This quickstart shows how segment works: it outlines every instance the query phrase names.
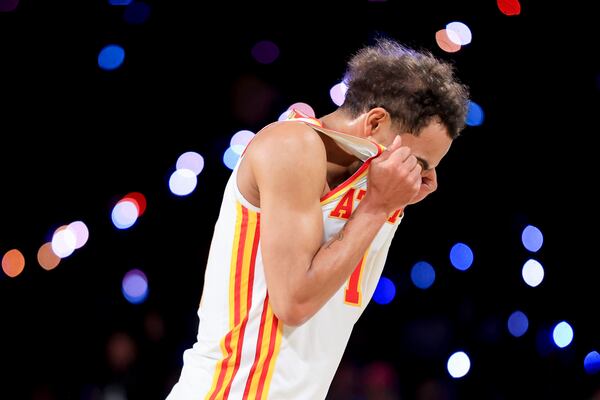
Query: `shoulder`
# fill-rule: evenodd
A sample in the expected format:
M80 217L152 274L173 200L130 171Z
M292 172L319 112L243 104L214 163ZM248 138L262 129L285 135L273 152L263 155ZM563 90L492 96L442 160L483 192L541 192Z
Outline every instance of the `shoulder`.
M251 160L252 164L269 164L272 166L275 164L293 164L302 163L304 167L305 162L310 161L310 165L326 168L326 157L325 146L322 139L316 131L309 126L301 122L287 121L282 121L271 124L259 131L248 148L246 156Z

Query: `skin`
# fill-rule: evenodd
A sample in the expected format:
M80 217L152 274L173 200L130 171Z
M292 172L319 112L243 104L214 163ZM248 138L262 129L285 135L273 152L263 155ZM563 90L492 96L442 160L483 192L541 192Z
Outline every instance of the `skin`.
M361 162L337 146L334 141L302 123L286 122L273 124L263 129L254 139L239 167L237 184L242 195L253 204L261 208L261 248L270 303L274 313L285 324L295 326L301 325L318 311L346 281L385 221L396 210L421 201L438 187L435 169L448 151L452 142L444 126L434 120L416 136L398 131L384 108L374 108L354 118L340 109L320 119L325 127L352 135L370 139L387 147L383 154L372 161L368 174L369 189L342 230L328 242L323 243L323 225L320 198L348 177L360 166Z

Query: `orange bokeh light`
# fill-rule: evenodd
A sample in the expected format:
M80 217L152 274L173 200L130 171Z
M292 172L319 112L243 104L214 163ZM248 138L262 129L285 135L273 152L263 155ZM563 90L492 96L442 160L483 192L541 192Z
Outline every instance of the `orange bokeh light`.
M40 266L46 270L50 270L55 268L60 262L61 258L55 254L52 248L51 242L46 242L48 243L43 244L38 251L37 255L37 259Z
M5 253L2 259L2 268L6 275L10 277L15 277L19 275L23 271L25 264L25 260L23 254L17 249L12 249Z
M451 53L457 52L461 49L461 45L453 42L448 36L446 29L443 29L436 32L435 37L437 43L440 48L444 51Z

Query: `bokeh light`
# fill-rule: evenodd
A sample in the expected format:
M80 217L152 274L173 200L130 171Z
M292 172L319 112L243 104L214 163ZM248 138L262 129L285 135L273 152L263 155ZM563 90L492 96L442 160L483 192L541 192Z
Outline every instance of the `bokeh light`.
M544 270L542 265L538 261L533 259L528 259L524 264L522 271L522 276L524 280L529 286L534 287L538 286L543 280L544 276Z
M145 196L142 193L138 192L131 192L127 194L119 201L129 201L133 203L136 207L137 209L138 217L143 215L146 209L147 204Z
M57 255L56 255L52 249L52 242L47 242L40 247L37 253L37 259L39 264L43 269L47 270L51 270L58 266L60 262L61 258Z
M193 192L197 185L197 178L196 174L192 171L188 169L178 169L173 172L169 180L169 187L172 193L178 196L184 196L188 195Z
M301 102L298 102L293 104L287 109L290 110L297 110L308 116L313 118L315 117L315 113L313 109L309 104Z
M129 228L134 225L137 220L138 216L138 207L133 201L129 200L121 200L114 206L112 211L111 216L112 221L116 228L121 229L125 229Z
M116 332L112 334L107 343L107 360L111 368L116 372L123 373L129 369L137 357L137 347L133 339L129 334L122 332ZM127 398L125 390L121 387L117 385L110 385L111 389L105 387L103 399L106 400L123 400Z
M287 109L283 113L282 112L278 118L278 122L279 121L287 120L288 119L290 114L292 111L293 110Z
M109 0L109 4L116 6L125 6L130 4L133 0Z
M5 253L2 259L2 269L6 275L13 278L19 275L24 269L25 263L25 259L22 253L17 249L11 249Z
M394 298L396 293L396 289L394 284L391 280L387 278L382 276L379 280L377 286L373 295L373 299L376 303L381 304L387 304L391 302Z
M586 356L584 360L584 367L585 371L589 374L594 374L600 372L600 354L596 351L590 351Z
M280 53L279 49L277 45L271 41L267 40L262 40L264 41L260 41L253 46L251 53L254 59L258 62L262 64L270 64L274 62L278 58Z
M521 11L521 6L519 1L517 0L497 0L497 5L500 11L504 14L508 16L512 16L519 15Z
M449 357L447 364L447 369L450 375L454 378L460 378L465 376L469 372L470 368L470 360L468 356L465 352L460 351L456 352Z
M572 342L573 338L573 328L565 321L561 321L563 322L558 323L553 330L552 336L555 344L560 348L563 348L567 346Z
M478 126L483 124L484 118L484 113L482 107L478 104L473 101L469 101L467 114L465 122L467 126Z
M434 283L435 279L435 270L429 263L422 261L415 263L411 270L411 279L415 286L421 289L427 289Z
M230 146L225 152L223 156L223 162L226 167L232 170L234 169L239 159L241 153L239 148L234 150Z
M147 3L140 1L130 3L125 10L123 17L126 22L133 25L136 24L141 24L145 22L149 18L150 14L150 7Z
M187 169L193 171L197 176L201 173L204 167L204 159L198 152L189 151L180 155L177 160L176 165L176 169Z
M235 133L232 137L230 141L230 149L239 156L241 156L247 146L254 137L256 135L252 131L246 130L242 130ZM237 162L237 159L235 159L234 167Z
M469 246L463 243L457 243L451 248L450 255L450 260L452 265L457 269L464 271L471 267L474 259L473 253Z
M510 334L516 337L519 337L523 335L527 332L529 324L527 316L523 312L519 311L514 311L510 316L507 323Z
M444 51L449 53L453 53L459 51L462 46L456 43L450 39L449 33L446 29L442 29L437 31L435 35L435 39L438 46ZM450 35L455 35L454 33L450 33Z
M523 231L521 237L524 247L528 250L532 252L537 252L541 247L543 243L543 235L541 231L536 227L529 224Z
M99 53L98 58L98 63L99 67L105 70L112 70L116 69L121 66L124 60L125 56L125 52L123 48L118 45L113 44L105 46Z
M330 96L332 100L337 106L341 106L344 102L345 100L345 96L348 89L347 85L343 82L340 82L333 86L330 90Z
M466 45L470 43L472 39L472 35L471 31L467 25L461 22L456 21L450 23L446 25L446 29L449 39L453 42L457 44L462 46ZM455 32L455 35L451 34Z
M122 281L122 292L127 301L133 304L138 304L143 302L147 298L148 292L148 283L146 275L140 269L134 269L126 273Z
M75 233L70 229L66 226L62 226L53 233L51 244L52 250L55 254L61 258L65 258L69 256L73 253L76 248L77 240Z
M86 225L83 221L75 221L68 225L67 229L69 229L75 236L76 241L75 242L75 249L79 249L86 244L89 238L89 231Z

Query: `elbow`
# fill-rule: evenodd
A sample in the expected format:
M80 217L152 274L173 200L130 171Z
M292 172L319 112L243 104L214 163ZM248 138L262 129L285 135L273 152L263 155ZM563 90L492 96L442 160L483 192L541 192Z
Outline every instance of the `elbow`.
M310 312L307 307L301 304L289 302L275 302L269 299L271 307L275 316L285 325L295 327L303 325L314 313Z

